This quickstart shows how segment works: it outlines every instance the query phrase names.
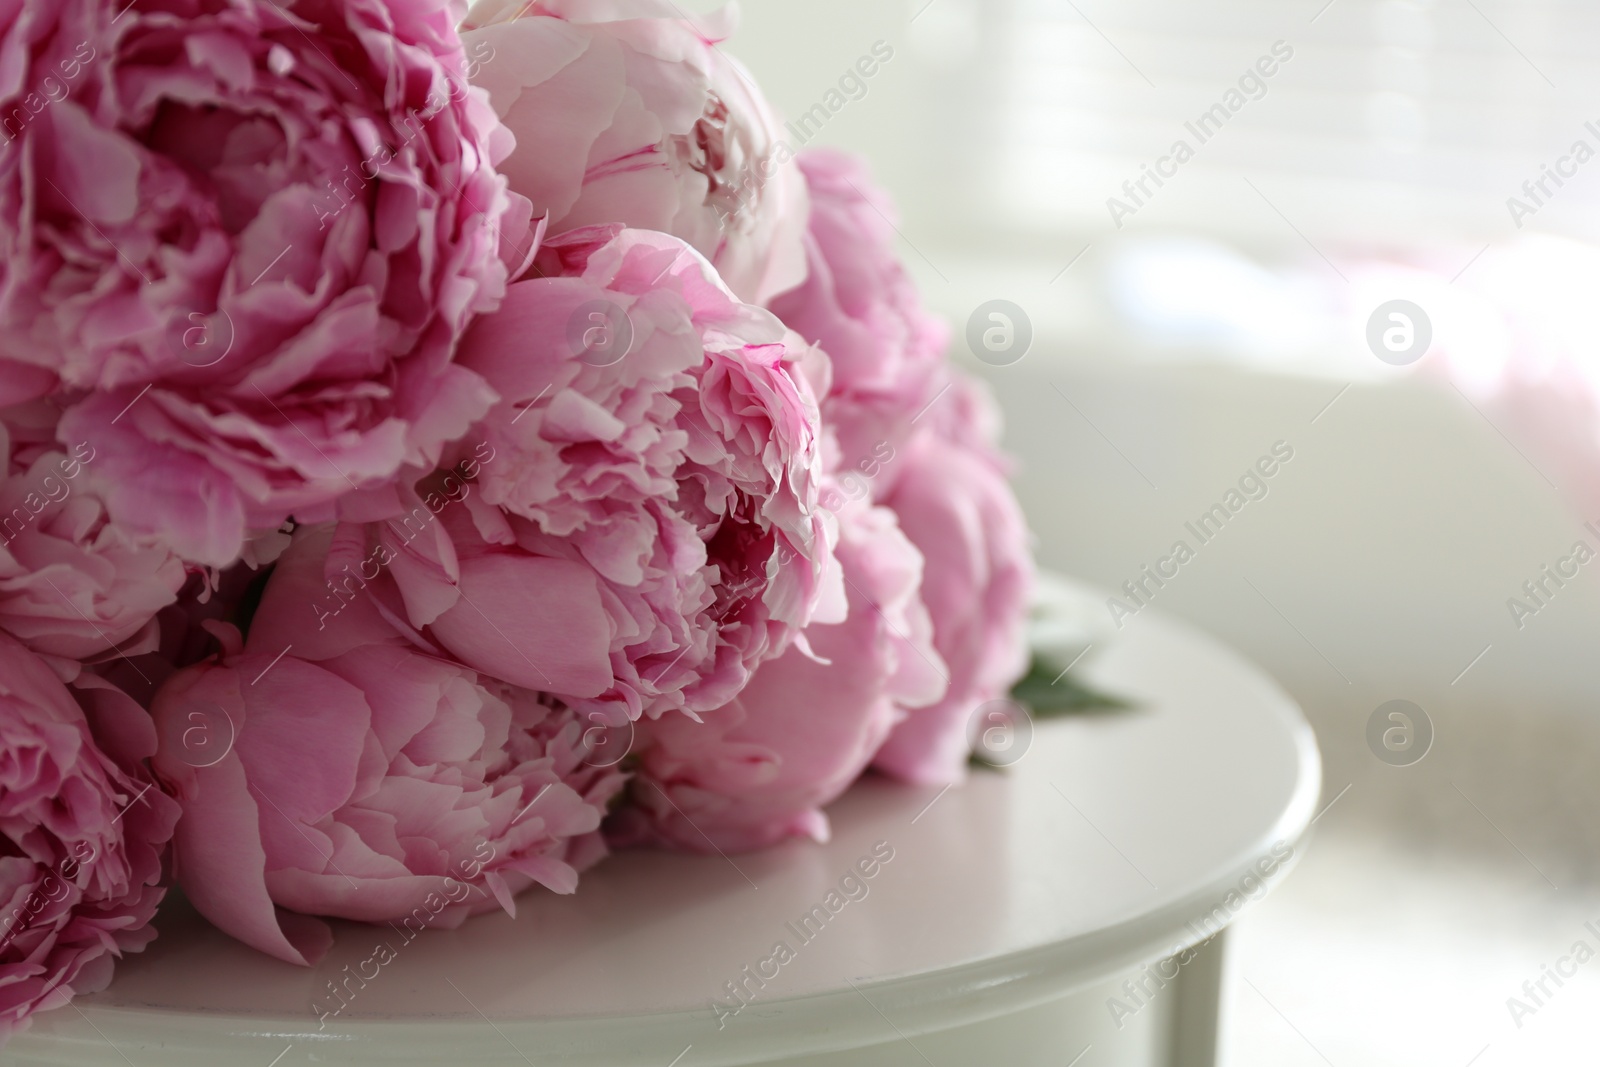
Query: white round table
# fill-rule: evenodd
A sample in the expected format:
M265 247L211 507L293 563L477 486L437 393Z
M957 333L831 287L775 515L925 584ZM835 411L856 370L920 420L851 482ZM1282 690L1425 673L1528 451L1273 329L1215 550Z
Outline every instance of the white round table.
M1280 881L1300 855L1320 789L1320 765L1312 734L1291 699L1245 660L1189 628L1142 612L1084 672L1094 684L1137 701L1136 709L1038 723L1028 752L1006 771L975 770L965 784L942 792L868 778L831 808L834 839L730 857L623 852L586 874L574 897L534 891L518 899L519 917L483 916L454 931L424 932L409 943L392 928L341 924L330 956L311 970L282 964L231 941L175 899L161 917L161 936L144 954L124 960L110 989L44 1016L0 1054L13 1067L289 1067L293 1065L709 1067L758 1063L819 1067L1210 1065L1215 1061L1223 955L1218 931Z

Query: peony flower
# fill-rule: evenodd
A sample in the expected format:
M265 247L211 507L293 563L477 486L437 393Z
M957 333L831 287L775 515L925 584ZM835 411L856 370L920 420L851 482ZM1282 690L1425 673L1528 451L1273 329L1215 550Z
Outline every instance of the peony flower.
M932 643L932 625L917 593L924 577L922 556L900 531L892 511L862 503L842 510L838 556L848 591L849 615L839 624L814 623L804 631L812 654L797 646L759 668L739 695L698 724L678 715L640 724L634 747L641 760L631 790L632 806L620 812L612 827L620 840L658 840L688 850L747 850L768 846L788 836L830 837L827 816L820 810L853 783L909 708L932 704L945 694L944 667Z
M425 928L455 928L471 914L498 906L514 914L513 896L537 882L560 894L574 891L579 871L605 855L598 831L603 810L624 782L620 772L585 764L584 730L575 713L529 691L498 682L393 637L337 651L303 626L293 656L273 646L240 645L236 630L216 628L225 648L218 660L177 673L160 689L151 708L162 740L156 767L185 810L174 844L179 882L200 913L239 940L290 963L310 964L327 949L332 932L313 915L398 924L408 937Z
M479 537L463 503L473 487L454 473L434 479L441 487L408 495L414 506L399 518L376 523L301 528L277 563L250 626L251 647L293 649L299 657L318 661L367 644L402 640L443 658L452 658L495 677L529 688L595 696L611 686L610 628L598 575L582 561L497 550ZM411 601L427 623L421 629L409 623Z
M46 401L0 411L0 454L8 461L0 479L0 626L38 653L62 661L89 660L118 649L131 654L154 646L154 615L175 600L187 577L183 564L165 546L109 520L105 504L106 486L94 468L100 457L87 441L63 451L53 440L57 410ZM63 663L69 674L77 666Z
M155 751L156 737L147 714L116 688L91 674L80 676L74 696L42 661L9 636L0 634L0 1042L26 1026L31 1013L65 1005L74 995L102 990L110 980L114 958L143 949L156 935L149 924L162 897L162 856L178 816L177 805L154 785L142 762Z
M778 122L748 74L715 46L732 32L731 8L711 21L691 21L672 0L481 0L469 12L462 38L482 57L472 82L487 89L494 107L520 145L501 166L514 190L530 199L555 234L576 227L615 223L674 234L705 255L740 299L760 304L804 279L805 190L788 145L778 139Z
M331 548L324 578L334 587L353 574L393 623L476 669L524 687L549 692L612 725L677 709L693 715L728 703L760 662L778 655L813 617L842 618L844 598L831 560L832 518L818 508L817 414L810 377L825 373L825 361L767 312L738 302L694 249L664 234L600 227L572 231L547 243L538 257L542 278L513 284L499 313L480 319L463 343L460 362L489 381L503 399L457 450L460 463L419 483L404 518L340 531ZM620 346L602 359L583 342L586 331L604 328ZM312 623L313 597L305 598L298 617Z
M881 503L894 510L906 535L926 559L921 595L933 622L935 647L948 669L949 687L942 701L912 712L895 728L873 762L879 769L915 783L945 783L962 779L970 750L968 727L981 704L1006 695L1027 668L1028 651L1025 633L1033 574L1028 530L998 453L975 434L975 429L998 424L992 403L975 381L958 375L950 379L950 388L891 464Z
M894 729L874 763L889 773L918 782L950 782L962 777L969 752L968 721L983 702L1005 695L1026 668L1025 622L1032 575L1027 530L996 445L1001 430L998 410L976 383L952 370L946 359L947 329L926 311L894 248L893 207L855 158L833 150L810 150L799 156L812 204L807 240L809 275L804 285L773 300L771 307L791 327L828 352L833 378L822 402L823 423L836 442L826 464L833 477L824 507L867 498L895 512L903 532L927 559L920 597L933 621L936 649L948 669L948 690L939 702L911 711Z
M220 567L238 556L247 531L275 527L290 513L304 521L331 517L339 494L391 479L403 463L428 466L494 399L482 381L450 360L470 317L495 305L507 270L497 257L504 226L507 245L527 244L525 209L511 218L507 191L491 164L511 147L479 90L471 89L449 5L441 0L371 0L287 5L268 0L177 0L171 3L65 0L57 5L15 5L0 17L0 138L0 362L9 403L63 388L71 404L61 423L62 442L88 442L100 456L111 517L137 534L156 534L184 559Z
M797 157L809 191L810 213L806 242L808 274L803 285L774 299L769 306L791 328L827 352L834 368L831 388L822 401L823 421L837 435L840 469L873 478L884 454L898 448L948 380L944 369L948 329L923 307L914 283L895 251L894 204L872 181L863 161L837 150L811 148Z

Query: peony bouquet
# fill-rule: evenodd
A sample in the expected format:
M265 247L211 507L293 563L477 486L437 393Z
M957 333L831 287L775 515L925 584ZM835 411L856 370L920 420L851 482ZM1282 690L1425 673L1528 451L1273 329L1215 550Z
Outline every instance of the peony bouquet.
M690 20L669 0L353 0L67 0L10 5L0 24L0 751L0 1041L38 1011L106 985L114 958L149 942L161 895L174 883L220 929L276 958L306 965L329 946L328 918L454 926L533 887L568 894L612 846L737 851L830 832L823 808L869 768L914 783L951 783L965 773L972 713L1023 675L1031 560L987 393L946 362L946 330L926 313L895 251L891 207L857 160L828 150L792 151L751 78L719 48L730 19Z

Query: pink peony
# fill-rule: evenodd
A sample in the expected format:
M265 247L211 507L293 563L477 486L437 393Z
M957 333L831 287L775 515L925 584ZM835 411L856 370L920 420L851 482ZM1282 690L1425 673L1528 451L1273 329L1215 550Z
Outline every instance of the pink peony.
M70 398L60 440L92 444L108 477L110 514L132 531L159 535L184 559L221 566L237 557L247 530L274 527L291 513L303 520L331 517L336 497L353 487L383 483L404 463L425 466L493 402L485 383L450 360L470 316L493 306L503 292L506 269L497 257L504 225L508 244L527 243L525 210L512 220L504 182L490 165L511 146L480 92L467 86L466 59L445 0L353 0L283 4L268 0L64 0L56 5L12 4L0 18L0 219L0 399L15 402L60 386Z
M999 423L991 401L973 379L951 377L949 390L891 464L882 503L896 512L902 529L927 559L921 596L933 621L936 649L949 669L949 690L940 702L913 712L896 727L874 761L876 767L916 783L946 783L962 778L970 750L968 728L980 705L1007 694L1026 669L1028 656L1025 628L1033 576L1028 529L998 454L978 433Z
M300 657L318 661L367 644L405 640L417 647L531 689L597 697L611 685L610 632L599 576L582 561L499 549L479 536L465 505L475 486L453 473L426 479L417 492L406 494L409 510L398 518L372 523L302 528L277 563L250 628L252 647L293 648ZM413 627L412 615L427 621Z
M537 264L546 277L513 284L499 313L480 319L462 345L461 363L484 376L504 399L461 445L458 471L418 483L421 507L408 497L409 518L340 531L325 576L334 587L354 572L394 623L487 674L556 695L612 724L680 709L692 715L727 704L761 661L779 655L812 617L842 618L843 599L831 558L832 518L818 508L817 416L810 375L825 375L825 361L767 312L738 302L694 249L664 234L595 226L547 242ZM626 344L603 359L581 346L592 315ZM300 610L312 622L310 599Z
M912 712L896 727L875 762L881 769L916 782L948 782L961 778L969 751L967 721L983 702L1005 695L1026 667L1025 621L1031 569L1027 530L996 446L1000 430L999 412L975 382L956 373L946 362L947 330L924 307L894 248L893 206L854 157L830 150L811 150L799 156L812 204L806 245L810 272L804 285L773 300L772 309L791 327L828 352L833 378L822 404L823 424L837 442L828 464L835 480L824 506L867 497L895 511L904 532L927 559L921 595L934 624L936 648L949 670L949 688L940 702Z
M162 855L178 817L177 805L154 785L142 762L155 751L156 737L148 716L124 694L96 676L81 675L74 696L42 661L10 637L0 634L0 1043L25 1026L32 1012L63 1006L76 994L98 991L109 983L114 958L142 949L156 936L149 924L162 897Z
M514 913L513 896L537 882L561 894L574 891L579 871L605 855L598 831L605 806L623 785L621 773L585 764L584 732L575 714L534 693L494 681L447 659L431 656L378 628L379 641L338 649L302 625L294 655L256 641L241 649L235 632L218 627L225 648L219 660L178 672L158 692L152 709L162 742L155 766L184 807L175 843L178 880L201 914L241 941L290 963L313 963L328 946L332 933L315 915L400 923L407 931L458 926L470 914L498 906ZM271 601L273 577L261 613L288 610L289 601Z
M943 321L929 314L895 250L894 206L872 180L863 161L837 150L811 149L797 157L809 190L810 216L805 248L810 271L803 285L772 300L770 307L788 326L829 353L833 370L832 386L822 402L824 422L837 436L840 470L874 478L883 454L897 449L947 381L944 368L948 331Z
M185 567L165 546L108 520L105 502L106 484L95 468L101 457L87 441L64 450L53 441L58 411L46 400L0 411L0 456L8 461L0 477L0 625L38 653L66 662L104 657L117 647L129 654L153 647L155 613L174 602L186 578Z
M945 693L944 667L932 645L932 625L917 593L924 576L922 556L898 529L893 512L862 503L842 510L838 555L849 596L849 617L837 624L814 624L805 631L812 655L797 646L758 669L748 686L730 703L706 715L704 725L676 716L641 724L635 747L641 758L632 790L633 806L619 814L614 829L622 840L654 839L691 850L745 850L765 847L792 835L828 840L828 820L820 809L840 795L866 767L906 709L934 703Z
M805 190L788 145L778 139L778 122L745 70L715 47L732 31L732 18L692 22L672 0L480 0L469 13L463 38L483 58L472 81L483 87L519 145L502 167L515 191L529 198L555 234L580 226L615 223L674 234L705 254L739 298L758 304L804 279Z

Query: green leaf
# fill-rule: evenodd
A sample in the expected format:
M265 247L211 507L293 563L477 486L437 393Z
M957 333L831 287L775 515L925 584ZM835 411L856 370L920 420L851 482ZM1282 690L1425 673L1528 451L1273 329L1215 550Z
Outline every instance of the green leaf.
M1028 673L1014 686L1011 695L1013 699L1026 706L1035 718L1048 718L1076 713L1125 709L1132 706L1129 701L1100 691L1084 683L1059 664L1036 652L1033 656Z

